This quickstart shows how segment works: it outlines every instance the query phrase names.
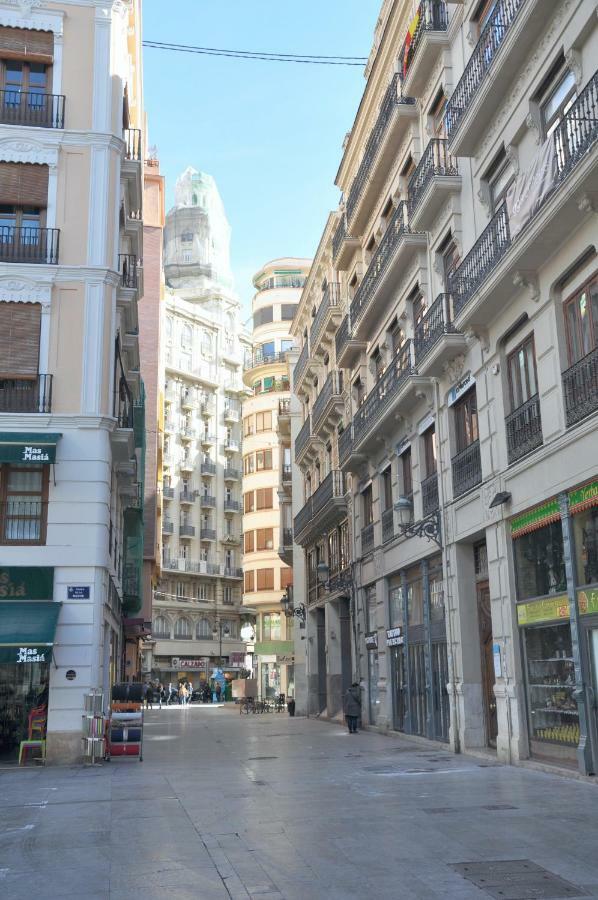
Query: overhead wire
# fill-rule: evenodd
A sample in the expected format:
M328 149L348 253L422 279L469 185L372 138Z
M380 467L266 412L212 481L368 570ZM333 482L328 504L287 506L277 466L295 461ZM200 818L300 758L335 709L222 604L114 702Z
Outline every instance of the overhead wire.
M144 40L143 46L153 49L166 50L196 54L242 59L320 65L357 66L362 67L368 62L365 57L337 55L298 54L268 51L235 50L231 49L198 46L158 41Z

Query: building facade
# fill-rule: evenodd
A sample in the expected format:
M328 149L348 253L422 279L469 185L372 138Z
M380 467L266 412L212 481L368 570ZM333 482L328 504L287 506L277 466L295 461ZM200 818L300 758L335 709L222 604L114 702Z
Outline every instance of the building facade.
M140 2L115 3L81 2L0 3L0 53L3 75L0 115L0 201L2 208L0 259L0 333L2 342L0 392L0 756L16 758L20 741L28 737L28 716L35 708L43 724L47 760L64 763L81 759L83 696L91 689L102 689L108 699L111 684L125 675L124 621L139 614L142 606L144 399L139 362L137 302L142 294L143 114Z
M306 551L308 641L304 642L310 703L335 715L338 704L333 678L357 677L363 688L363 720L373 727L398 730L446 742L456 750L489 750L506 762L534 756L595 773L598 763L596 712L590 699L596 687L596 435L598 400L595 381L598 347L596 225L598 77L594 71L598 31L594 4L583 0L551 6L534 0L450 3L386 2L382 8L362 99L336 178L344 200L329 222L292 328L303 344L292 382L304 408L304 424L294 448L304 476L303 506L295 516L295 535ZM348 544L330 531L347 510ZM317 320L332 321L333 342L314 327ZM329 378L334 400L316 413ZM338 311L330 312L330 285L339 285Z
M230 230L215 182L210 176L189 167L176 182L175 204L166 217L164 236L164 267L166 283L163 324L165 372L164 395L164 424L161 528L163 545L161 577L154 593L151 659L146 660L152 676L166 683L187 679L195 684L207 678L220 663L233 676L246 666L245 645L240 636L242 604L241 400L243 393L241 372L243 348L250 343L241 326L239 301L234 293L229 260Z
M280 694L294 695L293 619L285 617L279 600L292 582L292 516L291 417L288 355L295 344L289 331L309 266L309 260L282 258L267 263L254 277L252 350L246 355L243 376L245 386L251 395L244 400L242 413L243 431L243 540L244 604L257 611L254 669L261 698L273 698Z

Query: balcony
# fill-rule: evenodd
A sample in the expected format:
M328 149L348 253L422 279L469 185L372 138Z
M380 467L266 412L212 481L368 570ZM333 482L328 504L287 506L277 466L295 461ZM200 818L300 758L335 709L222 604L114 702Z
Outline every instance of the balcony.
M374 547L374 524L372 523L361 529L361 557L371 552Z
M174 523L165 519L162 522L162 534L174 534Z
M281 468L281 478L283 486L292 485L292 464L283 464Z
M293 528L283 528L281 531L282 539L282 543L284 547L292 547L293 543Z
M332 256L334 265L340 272L346 269L350 260L353 251L359 247L359 241L350 234L348 232L344 213L341 213L332 241Z
M278 401L278 406L277 429L279 435L288 438L290 437L291 429L291 405L290 398L285 398Z
M237 534L233 534L232 532L227 532L222 534L220 539L222 543L230 545L235 545L241 543L241 536Z
M298 463L302 458L309 445L312 433L311 420L311 416L308 416L301 428L295 440L295 458Z
M10 225L2 225L0 229L0 263L39 264L58 265L60 230L55 228L25 227L18 227Z
M191 504L195 502L197 498L197 493L192 491L181 491L179 495L179 499L181 503L186 504Z
M223 572L220 564L204 560L195 561L184 557L178 558L164 555L162 566L164 570L184 573L197 575L220 576Z
M497 110L505 101L509 88L547 22L545 3L534 0L499 0L481 33L471 56L447 106L446 121L449 143L453 153L461 157L473 156L480 140L487 132Z
M309 340L312 356L316 353L319 341L322 336L326 335L330 328L334 323L340 314L340 285L337 283L329 283L327 286L311 326Z
M64 117L65 99L64 95L57 95L22 91L17 89L0 90L0 123L10 125L63 129L64 125Z
M598 348L596 348L564 372L562 376L565 405L566 422L567 427L571 427L598 410Z
M240 443L237 439L229 438L224 441L224 451L227 453L234 453L240 451Z
M225 467L224 472L224 481L238 481L241 477L241 473L238 469L230 467Z
M339 436L338 442L339 452L339 464L342 468L346 464L352 455L353 443L353 429L352 422L348 425Z
M466 337L454 327L451 320L451 296L447 294L440 294L415 329L414 345L416 366L420 375L440 376L447 361L466 349Z
M209 508L216 508L216 499L214 496L206 494L200 494L200 503L202 507Z
M142 162L142 150L141 129L136 129L128 128L124 130L125 154L125 158L127 161Z
M226 564L223 568L223 577L228 578L243 579L243 571L242 567L232 566L226 566Z
M395 156L397 147L401 146L405 134L411 122L416 120L418 114L414 97L401 97L401 81L399 73L396 73L389 84L382 101L376 122L367 141L362 159L348 194L346 206L346 216L353 234L361 234L367 220L379 198L380 192Z
M214 476L216 473L216 463L203 461L201 464L200 469L202 476Z
M138 260L136 254L118 254L118 269L120 276L120 284L121 288L132 290L136 290L138 286Z
M203 418L207 418L211 417L214 413L214 402L210 399L202 398L200 404L200 414Z
M305 341L293 370L293 388L296 390L306 369L309 358L309 342Z
M179 430L179 436L181 440L186 442L194 440L196 437L196 431L192 428L184 428Z
M505 422L508 460L509 464L513 463L525 456L543 444L543 440L541 416L539 398L537 394L506 417Z
M285 365L287 361L287 350L263 353L260 349L251 354L246 354L244 364L244 374L264 366L276 366Z
M374 320L383 314L390 296L397 290L397 279L392 277L404 270L418 251L427 249L427 234L412 232L408 220L408 208L405 202L401 201L392 215L385 232L350 305L350 319L353 339L365 339Z
M329 431L335 428L338 423L342 418L344 410L343 395L343 379L341 371L336 370L329 373L319 394L313 406L312 413L312 425L314 433L318 433L322 429ZM335 415L331 416L334 411Z
M351 368L361 352L368 344L364 341L360 341L352 339L348 316L346 315L343 319L335 335L335 345L336 349L337 365L342 368Z
M211 446L215 444L216 440L216 435L208 433L204 431L200 436L200 441L203 446Z
M393 539L395 534L394 529L394 513L392 507L382 512L381 520L382 522L382 539L383 543L386 543Z
M52 375L40 374L31 378L0 378L0 413L19 413L23 414L36 413L50 413L52 404Z
M238 422L240 418L240 413L239 409L229 404L225 404L224 408L223 417L225 422Z
M216 541L216 529L202 527L200 530L200 539L203 541Z
M192 472L194 469L194 463L189 457L185 457L180 461L179 467L182 472Z
M433 138L429 142L409 183L409 220L412 227L426 231L430 229L440 210L451 194L459 194L461 189L461 176L459 175L457 158L451 155L448 150L448 143L446 139Z
M195 536L195 527L191 525L187 524L180 524L179 529L179 538L191 538Z
M175 489L171 487L163 487L163 498L166 500L173 500L175 496Z
M476 487L482 480L481 460L479 440L472 443L467 447L452 458L453 497L456 498L466 493Z
M448 23L448 11L445 3L438 0L421 0L417 12L417 23L410 41L407 34L399 60L399 65L403 78L403 90L408 96L417 97L421 96L431 72L434 70L436 63L443 51L449 49L449 42L447 33Z
M438 478L437 473L433 473L422 480L421 484L422 504L423 517L427 517L439 509L439 501Z
M293 562L293 529L286 527L280 527L280 545L278 549L278 554L282 561L288 566L292 566Z
M322 534L326 529L346 515L347 509L345 477L343 472L339 470L332 470L324 479L313 494L306 505L295 518L294 525L294 536L295 542L302 546L307 546ZM308 506L310 511L309 517L303 513Z
M198 401L197 397L193 391L189 390L184 390L182 393L180 399L182 409L189 410L196 409L198 405Z
M230 512L234 513L241 512L241 502L236 500L230 499L224 499L224 512Z

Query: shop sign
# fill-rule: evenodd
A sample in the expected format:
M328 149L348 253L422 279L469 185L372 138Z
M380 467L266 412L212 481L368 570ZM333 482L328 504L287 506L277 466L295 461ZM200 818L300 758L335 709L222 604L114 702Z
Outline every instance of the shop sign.
M293 654L286 654L282 655L277 655L277 662L282 665L294 665L295 659Z
M561 595L557 597L517 605L518 624L523 626L537 623L569 618L569 603L566 595ZM598 614L598 589L584 590L579 590L577 595L580 614L585 615Z
M371 632L365 635L365 644L368 649L376 649L378 646L378 636L377 632Z
M448 397L448 405L453 406L461 396L475 384L475 379L469 372L453 387L449 390Z
M399 646L404 644L404 637L401 627L397 627L386 630L387 646Z
M76 676L76 670L72 669L67 670L67 671L65 676L67 680L71 681L75 680Z
M232 666L242 666L245 661L245 654L242 652L230 652L229 655L229 664Z
M598 481L588 484L569 493L569 501L571 514L577 513L591 506L598 505Z
M515 517L511 521L511 530L513 538L537 529L551 522L556 521L560 518L560 508L558 498L554 498L545 503L527 511Z
M51 654L51 648L40 648L42 649L26 647L22 648L13 648L16 655L15 663L33 663L46 662L46 655Z
M171 665L172 669L183 670L205 670L207 667L207 660L202 659L171 658Z
M53 567L0 567L0 600L16 600L20 599L35 600L49 600L53 598L53 589L54 571Z
M67 586L67 599L72 600L79 600L90 599L90 586Z

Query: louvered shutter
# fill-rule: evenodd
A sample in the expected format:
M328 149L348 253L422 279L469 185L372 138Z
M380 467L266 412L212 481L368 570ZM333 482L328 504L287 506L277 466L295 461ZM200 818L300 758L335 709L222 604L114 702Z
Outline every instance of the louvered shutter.
M34 60L32 61L51 63L53 58L54 36L52 32L6 27L2 26L0 30L0 57L5 58Z
M32 376L38 374L40 330L41 322L41 304L3 302L0 295L0 377L17 376Z
M0 163L0 204L46 208L48 193L48 166L28 163Z

